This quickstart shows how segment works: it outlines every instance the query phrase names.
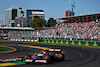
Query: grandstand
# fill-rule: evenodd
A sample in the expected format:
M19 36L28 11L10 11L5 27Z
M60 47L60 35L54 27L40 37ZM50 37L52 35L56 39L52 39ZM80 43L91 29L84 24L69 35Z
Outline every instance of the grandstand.
M100 24L98 20L98 22L94 21L90 21L92 22L79 22L75 23L77 22L71 23L62 23L57 26L53 27L46 28L38 30L28 32L22 31L17 31L16 33L14 32L10 32L10 37L13 38L24 39L22 38L27 39L32 39L36 38L45 39L58 39L73 40L84 40L82 41L86 40L87 42L87 40L94 41L99 41L100 37L100 28L99 24Z
M24 32L23 29L17 29L13 31L9 31L8 36L9 39L15 39L19 40L23 39L26 40L39 38L42 39L57 39L72 40L81 40L86 41L84 40L88 41L86 40L93 41L100 41L100 19L99 21L100 17L100 14L99 13L97 14L83 15L79 16L75 16L69 17L71 16L64 18L57 18L63 20L67 21L65 22L67 23L61 23L57 26L53 27L46 28L48 27L42 29L42 28L37 30L31 29L24 29ZM14 27L13 29L15 29Z
M34 28L28 27L0 27L0 30L36 30Z

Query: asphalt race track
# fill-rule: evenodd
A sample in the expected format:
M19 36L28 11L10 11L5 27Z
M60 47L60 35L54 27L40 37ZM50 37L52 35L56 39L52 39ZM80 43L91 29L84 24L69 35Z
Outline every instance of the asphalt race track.
M86 47L81 47L71 46L57 45L48 45L44 44L46 45L40 44L35 44L21 43L21 45L31 45L44 47L57 48L61 48L65 53L65 60L61 62L55 62L52 64L37 64L31 65L33 64L26 64L22 65L10 66L13 67L100 67L100 48L96 48ZM5 45L13 47L19 49L15 52L6 54L0 54L0 58L4 58L11 57L21 56L25 55L25 54L30 52L31 53L40 52L40 50L38 49L28 48L24 47L20 47L19 48L18 43L10 43L0 42L0 45Z
M0 43L0 45L3 45L13 47L17 49L17 51L10 53L4 54L0 54L0 60L1 58L5 58L18 57L23 56L28 53L32 53L39 52L41 50L31 48L27 48L18 46L18 44L17 44L12 43L14 44L10 43L12 44L5 43Z

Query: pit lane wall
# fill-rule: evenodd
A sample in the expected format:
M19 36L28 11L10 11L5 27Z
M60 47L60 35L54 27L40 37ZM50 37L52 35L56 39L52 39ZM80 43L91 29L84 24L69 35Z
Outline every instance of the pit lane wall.
M83 41L77 41L71 40L73 41L65 40L56 40L46 39L42 39L41 42L46 43L59 44L74 45L78 45L91 46L100 46L100 42L96 42L95 40L95 42Z

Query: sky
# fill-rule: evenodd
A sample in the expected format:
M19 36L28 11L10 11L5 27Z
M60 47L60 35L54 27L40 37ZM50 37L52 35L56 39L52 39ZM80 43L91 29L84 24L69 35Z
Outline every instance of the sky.
M5 9L8 9L8 7L22 7L22 8L25 12L24 16L25 15L26 17L26 10L29 9L35 9L44 10L45 14L45 19L48 20L50 18L59 18L64 17L64 12L68 10L71 10L72 8L70 2L70 0L0 0L0 23L4 25L5 23ZM74 8L75 16L76 16L80 14L84 15L89 14L100 13L100 0L74 0L75 2L75 10ZM72 0L71 0L72 2L74 1Z

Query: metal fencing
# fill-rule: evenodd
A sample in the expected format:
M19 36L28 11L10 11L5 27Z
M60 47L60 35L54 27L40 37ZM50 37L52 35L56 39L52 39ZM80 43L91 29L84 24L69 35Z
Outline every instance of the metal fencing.
M0 39L8 39L8 30L4 31L6 30L0 30Z
M10 31L8 34L8 39L34 39L38 38L43 39L59 39L72 40L77 40L90 41L100 41L100 35L99 34L91 35L88 36L84 34L84 30L83 33L81 35L75 34L71 34L71 31L66 34L66 32L60 31L58 32L56 28L54 29L53 27L52 29L48 29L33 31Z

